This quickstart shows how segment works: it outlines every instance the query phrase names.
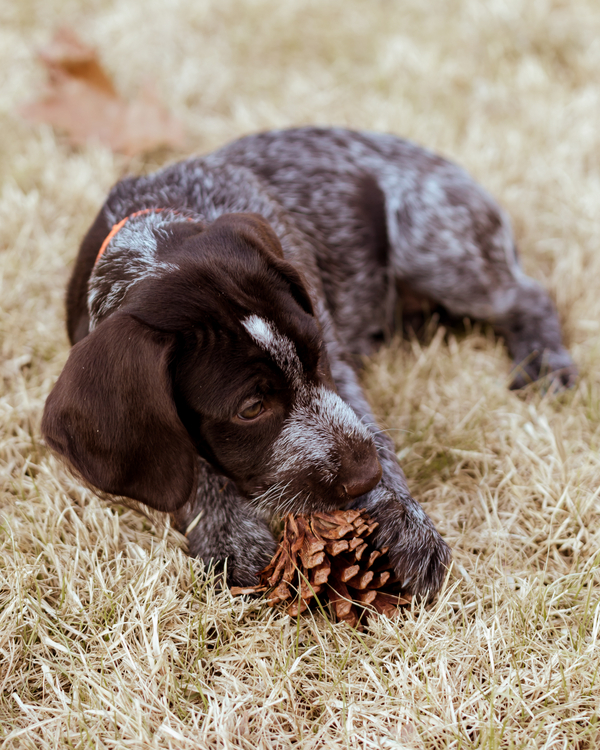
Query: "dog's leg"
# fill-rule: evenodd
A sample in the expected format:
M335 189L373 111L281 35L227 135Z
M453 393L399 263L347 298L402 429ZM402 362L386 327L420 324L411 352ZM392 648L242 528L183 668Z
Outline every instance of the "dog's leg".
M231 585L256 585L258 573L265 567L275 552L276 544L266 521L255 513L249 503L241 498L233 482L219 474L201 458L199 462L198 488L194 502L189 502L172 516L175 527L187 537L190 556L199 558L221 570L227 558L227 582Z
M505 339L515 365L512 387L517 388L546 375L558 386L570 386L575 382L576 370L568 353L562 344L559 320L556 310L546 291L523 272L518 260L510 221L505 213L486 192L457 167L447 164L441 172L431 177L427 190L416 191L412 205L395 208L388 199L387 210L393 273L401 286L442 306L454 317L468 317L490 323Z
M397 461L393 441L377 425L352 366L346 362L338 345L329 338L328 350L332 373L340 397L349 404L372 433L382 468L382 479L374 490L356 500L353 505L358 508L365 508L379 524L377 532L377 543L380 547L387 546L396 573L407 591L424 597L431 596L439 590L444 580L450 560L450 549L418 502L411 496L404 474Z
M527 276L521 271L515 274L514 281L495 291L493 295L493 313L490 317L481 316L481 319L489 321L497 332L504 337L515 366L510 387L514 389L520 388L540 378L546 377L552 387L571 387L575 383L577 371L569 354L563 345L557 311L548 294L537 282Z
M517 389L546 376L552 387L571 387L575 382L577 371L568 352L563 345L557 311L548 294L537 282L525 275L516 262L511 275L498 273L500 264L488 263L487 273L480 274L466 270L463 274L452 268L441 268L430 280L420 279L413 285L433 302L443 306L455 318L467 317L489 323L505 340L514 365L510 388ZM489 285L488 280L492 272L496 277L496 282ZM411 286L411 282L403 278L403 285Z

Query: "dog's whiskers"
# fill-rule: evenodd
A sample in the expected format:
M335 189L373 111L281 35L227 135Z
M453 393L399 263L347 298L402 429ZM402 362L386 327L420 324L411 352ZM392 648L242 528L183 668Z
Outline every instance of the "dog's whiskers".
M292 481L289 481L284 484L282 482L278 482L272 485L268 488L260 495L252 499L252 502L259 512L273 511L277 512L281 500L287 489L288 489Z

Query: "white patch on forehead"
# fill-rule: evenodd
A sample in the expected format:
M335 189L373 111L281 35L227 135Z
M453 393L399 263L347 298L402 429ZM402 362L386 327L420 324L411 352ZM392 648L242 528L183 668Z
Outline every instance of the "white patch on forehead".
M242 324L253 339L266 350L272 352L275 348L275 341L276 335L271 324L258 316L252 315L242 321Z
M256 315L252 315L242 321L242 325L257 344L270 354L275 362L294 383L298 385L302 370L300 361L296 351L290 339L278 332L273 324Z

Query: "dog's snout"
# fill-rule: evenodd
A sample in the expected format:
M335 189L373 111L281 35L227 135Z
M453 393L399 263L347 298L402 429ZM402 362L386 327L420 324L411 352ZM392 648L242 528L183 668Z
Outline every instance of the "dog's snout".
M374 447L365 458L359 461L345 462L343 463L339 478L345 494L347 498L352 499L357 498L373 489L379 482L382 475L382 469Z

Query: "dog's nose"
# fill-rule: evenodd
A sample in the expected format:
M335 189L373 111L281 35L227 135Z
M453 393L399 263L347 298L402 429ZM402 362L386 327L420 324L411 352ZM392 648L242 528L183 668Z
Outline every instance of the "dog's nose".
M382 474L382 469L374 448L367 459L356 463L342 472L340 479L345 493L348 498L354 499L372 490L380 481Z

